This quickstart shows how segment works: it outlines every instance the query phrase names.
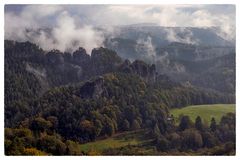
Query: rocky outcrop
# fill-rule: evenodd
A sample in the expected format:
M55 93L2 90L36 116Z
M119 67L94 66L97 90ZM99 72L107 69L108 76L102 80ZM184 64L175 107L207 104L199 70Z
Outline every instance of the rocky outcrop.
M84 66L88 65L90 62L90 56L87 54L85 49L81 47L79 49L74 52L73 51L72 62L83 67Z
M48 64L59 65L59 64L63 64L64 62L64 58L62 53L58 50L53 50L49 52L46 54L46 59Z
M106 89L104 87L104 78L101 76L99 76L96 80L87 82L81 87L79 92L78 95L82 98L98 98L102 96L107 93Z
M120 65L119 70L125 73L136 74L140 76L142 78L147 82L149 83L153 83L156 81L157 71L156 73L156 68L154 64L150 65L149 65L142 61L138 60L137 60L132 63L128 60L125 60L121 66Z
M101 48L96 48L92 50L91 57L92 71L97 75L98 75L110 72L116 71L118 67L122 62L122 59L118 56L116 52L108 49L107 48L99 47Z
M131 66L130 68L131 62L129 60L125 60L120 66L119 69L121 72L128 73L132 73L132 71Z
M156 78L156 74L155 65L149 65L141 61L137 60L132 63L128 60L123 61L118 55L115 51L102 47L93 49L91 55L91 56L87 54L85 49L81 47L77 50L71 54L67 52L63 53L58 50L52 50L48 52L44 52L35 46L34 45L27 50L32 50L31 54L25 55L21 55L24 59L28 61L35 66L45 69L46 79L51 87L84 81L90 79L91 77L98 76L108 73L117 72L121 72L133 74L136 74L143 78L147 82L155 82ZM27 67L28 71L33 73L36 75L37 72L31 68ZM27 47L30 44L26 43ZM19 56L19 53L14 55ZM17 49L21 51L21 48ZM14 44L8 44L11 45L16 45ZM22 43L18 45L23 45Z

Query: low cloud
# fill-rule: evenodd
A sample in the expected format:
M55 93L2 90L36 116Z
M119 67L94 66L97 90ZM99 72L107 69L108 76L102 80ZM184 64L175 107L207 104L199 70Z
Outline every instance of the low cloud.
M26 5L22 6L20 11L14 9L13 5L5 5L5 39L9 39L21 41L31 40L47 50L54 48L56 48L62 51L70 51L74 50L79 46L86 48L87 52L90 53L92 48L98 47L103 45L104 37L102 33L95 28L100 26L108 32L114 30L116 25L127 25L137 23L153 23L167 27L214 27L216 33L224 39L234 41L235 39L235 5ZM194 43L191 38L191 33L186 30L181 31L187 33L185 38L178 37L176 32L172 30L168 30L168 40L173 41L190 43ZM52 28L49 30L44 30L44 28ZM43 30L39 30L40 27Z
M117 25L122 24L145 23L155 23L161 26L170 27L218 27L217 34L224 39L229 40L235 40L235 5L114 5L112 6L108 6L104 12L98 16L105 17L100 21L104 23L111 20L111 23ZM117 17L119 18L114 18L114 16Z
M145 54L145 56L154 58L156 57L156 53L154 45L152 43L152 39L149 35L147 38L143 39L138 39L136 42L135 50L139 53L141 53Z
M176 30L177 29L171 28L167 28L165 29L164 29L166 33L166 39L170 42L177 42L191 44L198 44L198 40L193 37L193 34L189 29L185 28L180 28Z
M104 38L101 32L96 30L90 25L83 24L81 25L77 25L75 19L67 11L62 8L58 6L53 7L43 6L39 7L34 5L32 6L28 6L22 11L20 15L15 14L10 12L5 14L5 39L15 40L20 41L29 41L33 42L37 44L45 50L58 49L61 51L73 52L75 50L80 46L85 48L88 54L90 54L92 49L103 45ZM49 23L49 18L51 19L53 16L53 22L52 26L46 27ZM46 7L46 11L44 10Z
M62 51L67 51L72 52L78 48L80 46L85 48L87 52L87 53L91 53L91 50L102 45L104 40L102 35L101 32L96 31L92 26L86 25L85 25L81 27L77 27L73 18L65 11L60 14L60 15L57 20L57 24L53 29L51 33L53 35L49 38L48 38L42 34L41 33L42 37L41 40L39 44L45 48L48 49L52 49L56 48ZM50 43L44 43L45 41L46 40Z

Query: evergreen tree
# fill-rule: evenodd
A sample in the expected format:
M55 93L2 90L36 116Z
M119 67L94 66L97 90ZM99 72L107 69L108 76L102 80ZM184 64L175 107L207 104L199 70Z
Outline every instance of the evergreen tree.
M200 131L204 130L203 129L203 126L202 121L200 116L198 116L195 121L195 128L199 130Z
M189 116L183 116L181 119L179 126L179 130L182 131L183 131L188 128L190 128L191 121L190 120Z
M216 123L214 116L211 120L210 128L212 132L216 131L217 126Z

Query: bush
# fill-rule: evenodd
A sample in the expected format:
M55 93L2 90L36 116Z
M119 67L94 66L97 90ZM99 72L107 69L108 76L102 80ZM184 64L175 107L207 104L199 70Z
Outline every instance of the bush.
M54 136L47 136L49 135L45 136L39 139L38 143L38 147L39 149L44 151L48 153L50 153L54 155L64 155L66 152L66 146L58 137Z
M183 138L181 147L183 150L190 149L197 150L198 148L202 147L203 143L201 134L196 130L192 129L189 129L185 130L182 134L182 136Z

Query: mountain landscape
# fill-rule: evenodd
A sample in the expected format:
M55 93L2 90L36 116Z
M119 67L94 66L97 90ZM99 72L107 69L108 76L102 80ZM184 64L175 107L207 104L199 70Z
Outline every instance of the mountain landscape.
M235 40L220 34L221 27L167 27L152 23L141 23L121 25L89 27L77 28L68 14L63 12L63 21L56 21L60 25L56 28L39 26L36 28L28 26L21 31L22 40L10 34L9 28L5 28L6 36L4 42L4 137L5 155L11 155L235 155L236 146L235 115L236 61ZM82 42L82 37L85 37L86 41ZM22 18L26 18L25 16L23 11Z
M140 59L150 63L154 63L159 73L168 75L173 80L179 82L189 81L195 85L233 93L235 86L235 71L234 66L229 67L235 63L235 45L233 41L228 41L217 35L213 27L205 29L199 28L162 27L151 24L146 25L142 24L140 25L134 25L121 27L115 31L118 35L109 35L105 43L107 47L118 52L121 57L130 59L131 60ZM203 82L202 78L205 78L212 75L211 71L215 72L215 78L211 77L212 80ZM234 82L229 86L224 86L228 84L219 77L224 77L233 78L227 82ZM222 83L221 86L215 87L215 83ZM227 68L232 68L230 72ZM220 75L224 73L227 75ZM225 72L222 70L227 69Z

